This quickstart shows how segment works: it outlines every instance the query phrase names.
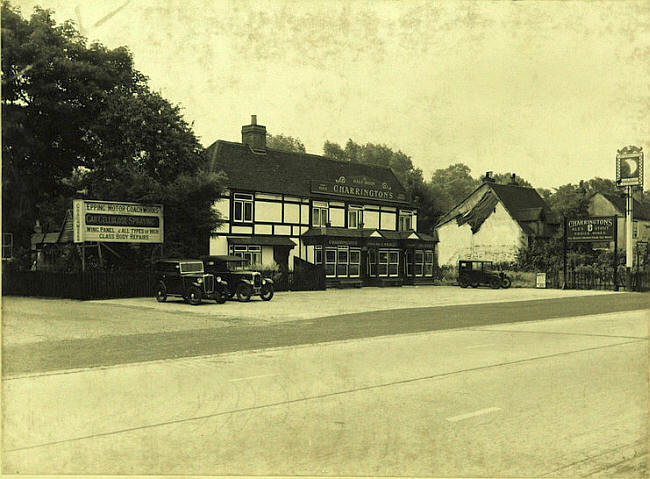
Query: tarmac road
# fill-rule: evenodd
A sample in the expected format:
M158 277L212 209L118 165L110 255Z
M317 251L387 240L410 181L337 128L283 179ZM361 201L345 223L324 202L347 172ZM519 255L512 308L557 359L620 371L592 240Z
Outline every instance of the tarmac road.
M73 371L60 371L3 379L4 424L3 473L132 474L191 474L421 476L647 477L648 408L648 313L639 307L640 296L622 294L555 302L478 306L434 312L418 310L341 318L269 328L243 331L232 348L290 343L290 347L119 365ZM228 342L203 331L181 340L164 336L151 343L151 349L169 348L166 354L227 349ZM107 363L127 353L119 351L102 356ZM589 308L622 310L605 314L589 314ZM441 329L462 324L464 329ZM99 355L101 342L92 347ZM326 338L346 340L323 343Z
M137 362L225 353L230 352L318 343L371 337L535 320L641 309L647 308L649 295L634 293L618 293L524 301L371 311L351 314L251 326L247 325L113 336L109 335L94 338L37 342L21 344L4 344L2 366L3 377L59 370L106 366ZM136 322L141 312L137 309L128 309L132 321ZM101 321L100 317L93 320Z

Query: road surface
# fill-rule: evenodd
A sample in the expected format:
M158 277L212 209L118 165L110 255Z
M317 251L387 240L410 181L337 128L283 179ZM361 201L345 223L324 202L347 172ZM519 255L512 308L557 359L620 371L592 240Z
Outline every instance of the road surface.
M62 360L55 369L38 360L4 378L4 472L69 474L245 474L245 475L536 476L574 477L586 475L644 477L647 475L648 377L648 313L629 297L634 295L611 295L597 315L577 298L572 303L477 305L443 315L418 310L394 311L365 318L363 314L247 332L250 342L228 351L217 336L202 330L179 341L163 339L151 348L169 347L163 356L147 362L126 362L92 344L101 359L95 368L82 367L74 356L84 348L61 351L60 356L71 358L67 369ZM629 298L622 304L612 303L612 297ZM201 355L183 353L199 347ZM107 337L106 350L115 347ZM456 329L448 329L451 315Z

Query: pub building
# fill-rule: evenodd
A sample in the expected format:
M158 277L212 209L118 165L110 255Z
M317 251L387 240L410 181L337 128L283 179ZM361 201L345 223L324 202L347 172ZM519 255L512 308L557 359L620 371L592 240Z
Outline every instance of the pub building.
M210 240L210 255L232 254L248 258L252 267L291 270L300 260L323 266L327 286L393 285L431 283L433 279L436 238L416 231L417 211L400 182L389 168L335 160L316 155L274 150L266 147L266 127L258 125L254 114L250 124L242 127L242 143L217 140L206 151L211 170L227 174L227 189L214 206L224 221L212 234Z

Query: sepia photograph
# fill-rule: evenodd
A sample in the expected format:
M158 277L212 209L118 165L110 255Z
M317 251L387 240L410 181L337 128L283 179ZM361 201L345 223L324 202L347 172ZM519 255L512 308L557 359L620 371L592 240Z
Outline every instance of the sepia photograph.
M650 0L592 1L496 0L1 0L2 127L1 475L341 477L648 477L650 269L650 192L643 157L650 147Z

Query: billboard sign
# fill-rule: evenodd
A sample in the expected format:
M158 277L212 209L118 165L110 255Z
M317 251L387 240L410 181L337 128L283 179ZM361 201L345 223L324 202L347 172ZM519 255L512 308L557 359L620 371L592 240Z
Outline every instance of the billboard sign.
M162 243L164 234L163 219L163 206L146 204L78 199L73 201L73 237L75 243L90 241L109 242L142 243Z
M566 237L568 242L593 242L614 241L616 236L616 216L608 216L604 217L596 217L567 219L566 226Z
M636 186L643 187L643 170L644 156L641 147L629 146L617 151L616 162L616 181L617 185L622 187L627 186Z

